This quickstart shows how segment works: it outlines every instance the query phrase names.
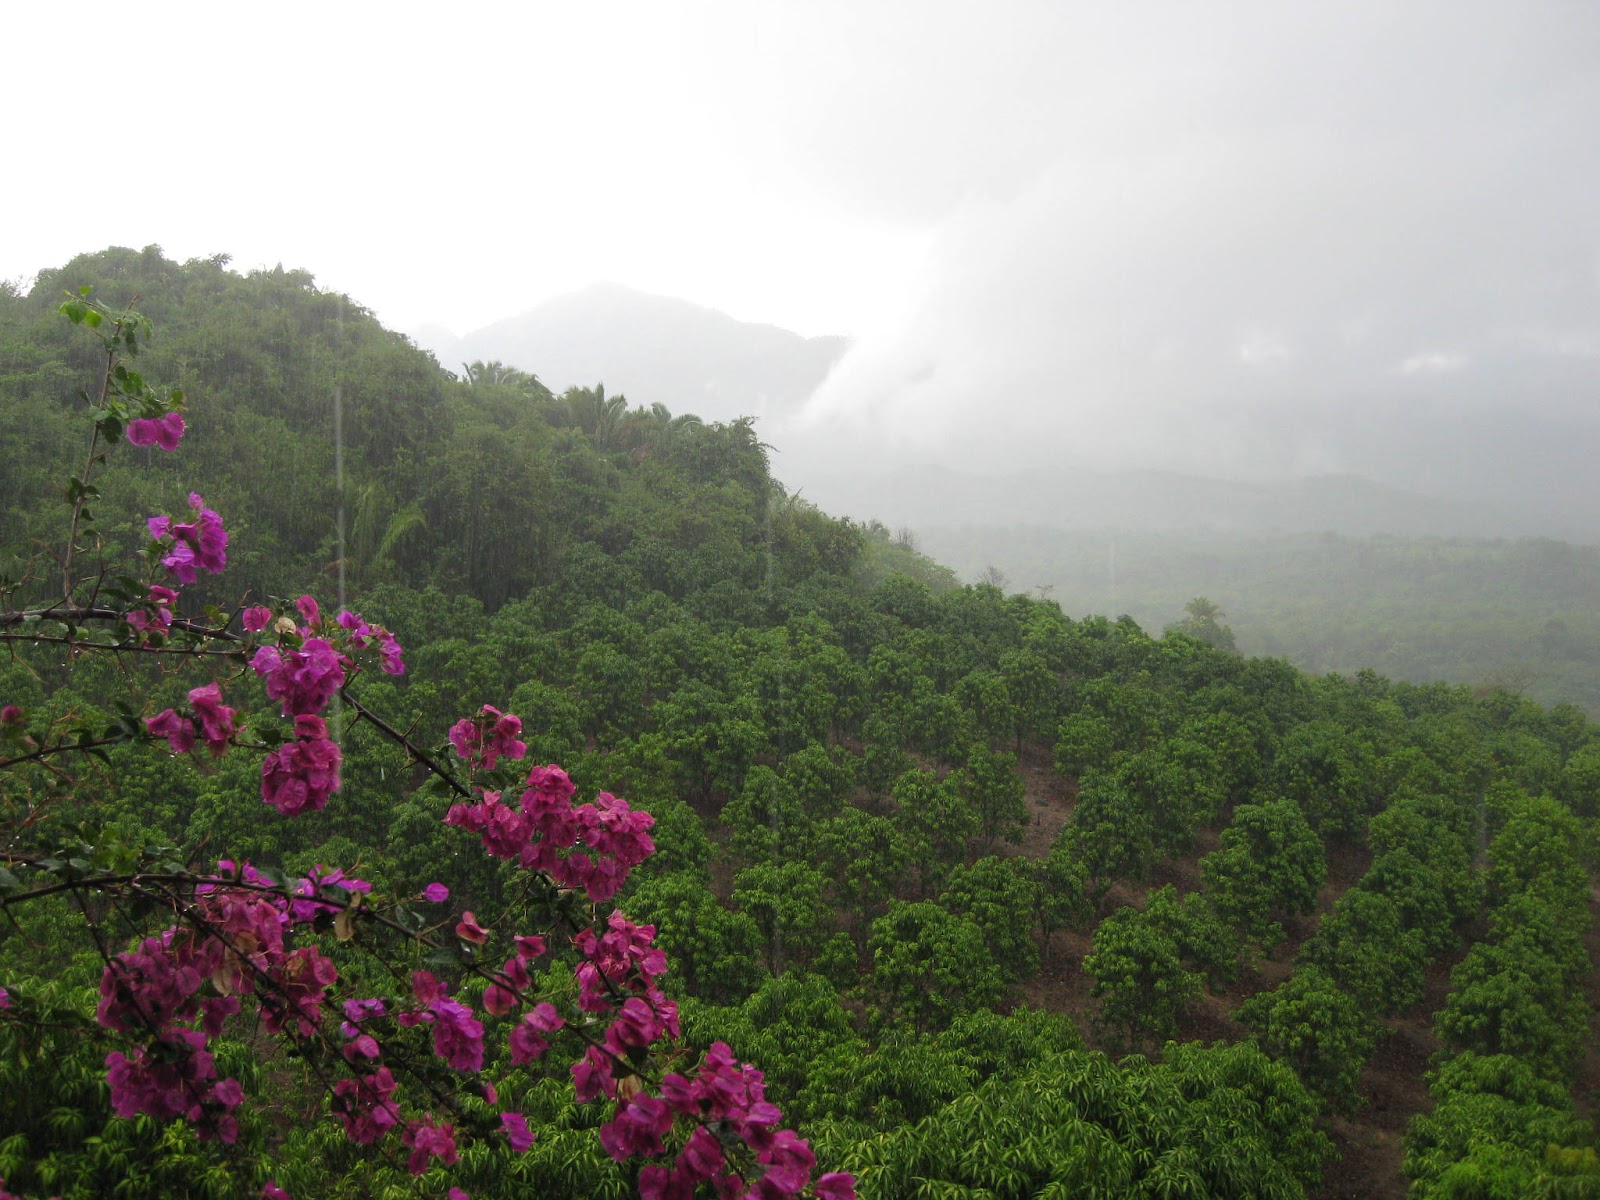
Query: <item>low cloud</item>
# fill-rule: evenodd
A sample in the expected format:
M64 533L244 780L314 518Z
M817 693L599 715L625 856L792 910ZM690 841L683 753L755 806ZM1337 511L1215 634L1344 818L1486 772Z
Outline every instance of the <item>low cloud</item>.
M1139 5L1083 23L1055 8L1012 6L1014 63L976 52L955 89L971 105L956 114L938 102L920 119L909 102L809 129L809 155L837 201L924 225L928 246L919 294L891 327L863 335L811 403L810 424L866 432L922 457L999 468L1019 460L1095 466L1156 466L1250 477L1319 470L1457 477L1479 470L1484 453L1434 455L1425 431L1435 411L1487 413L1485 427L1535 409L1569 434L1600 383L1591 329L1600 318L1600 161L1587 149L1600 122L1600 81L1588 66L1600 45L1600 12L1574 7L1261 5L1214 10ZM910 95L932 94L953 50L936 29L924 76L902 62L890 74ZM1432 431L1431 442L1475 434L1461 426ZM962 137L942 145L939 121ZM996 130L992 148L972 131Z

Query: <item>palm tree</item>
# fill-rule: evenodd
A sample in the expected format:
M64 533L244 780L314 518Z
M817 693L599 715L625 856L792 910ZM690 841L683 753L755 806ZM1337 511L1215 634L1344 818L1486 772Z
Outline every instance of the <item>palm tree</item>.
M543 388L542 384L535 375L495 360L487 362L477 360L463 365L464 377L469 386L477 387L498 384L522 388Z
M1181 632L1202 641L1215 648L1233 652L1237 650L1232 629L1221 623L1226 617L1225 612L1214 602L1203 596L1194 598L1185 605L1185 618L1175 627Z
M628 414L628 402L623 394L607 397L603 382L590 389L572 387L562 395L578 427L595 441L597 448L604 450L619 448L621 442L623 423Z

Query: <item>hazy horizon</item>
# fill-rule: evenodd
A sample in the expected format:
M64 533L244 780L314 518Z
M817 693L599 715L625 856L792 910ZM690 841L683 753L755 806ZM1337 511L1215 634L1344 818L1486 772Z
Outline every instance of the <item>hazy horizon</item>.
M177 259L229 252L240 269L283 262L357 298L393 328L478 329L604 279L809 336L846 334L852 346L801 411L783 414L782 435L858 470L913 463L992 474L1018 469L1167 470L1242 480L1348 474L1496 504L1600 512L1590 466L1600 444L1600 155L1600 8L1563 3L1398 5L933 3L704 3L470 8L439 21L368 21L360 8L291 8L267 26L227 8L166 9L116 30L42 7L18 12L13 87L30 96L74 95L62 78L94 78L104 62L184 63L138 76L139 134L107 152L119 176L147 180L102 200L84 186L86 131L40 119L17 130L17 156L40 182L14 191L0 278L20 279L95 246L160 244Z

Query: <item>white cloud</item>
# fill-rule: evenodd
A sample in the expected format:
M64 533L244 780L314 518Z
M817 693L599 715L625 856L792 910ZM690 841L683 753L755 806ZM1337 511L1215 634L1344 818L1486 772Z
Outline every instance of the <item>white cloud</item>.
M1260 328L1249 331L1239 345L1237 351L1238 360L1247 367L1268 367L1286 363L1292 356L1289 348L1282 338L1269 331Z
M1440 351L1426 351L1410 355L1400 363L1398 370L1405 375L1432 375L1459 372L1467 366L1468 360L1464 354Z
M1600 7L1571 3L1350 5L1140 0L1118 5L1060 0L815 0L485 4L426 10L290 2L266 20L239 5L161 5L126 25L83 19L82 10L22 4L12 16L8 84L16 105L64 115L13 124L11 158L29 169L9 193L0 278L13 278L109 243L162 245L177 258L231 251L237 266L304 265L397 324L469 328L596 279L611 279L800 329L858 333L858 346L816 399L817 420L845 419L945 458L1026 456L1251 470L1263 463L1363 462L1355 434L1330 451L1353 403L1375 409L1453 388L1480 388L1482 406L1593 395L1600 231L1600 158L1586 152L1600 123ZM128 89L109 86L119 63L140 65ZM62 94L81 98L81 114L50 105Z

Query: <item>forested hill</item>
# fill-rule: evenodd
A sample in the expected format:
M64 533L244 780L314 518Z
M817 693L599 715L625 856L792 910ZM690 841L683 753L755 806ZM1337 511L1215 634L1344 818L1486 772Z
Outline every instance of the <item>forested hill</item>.
M99 362L52 311L63 289L91 282L111 301L135 292L157 327L142 373L188 389L190 431L175 454L115 447L95 505L108 537L138 547L137 514L168 512L193 488L229 522L228 593L332 597L337 561L333 396L343 407L350 592L406 646L405 675L357 675L348 696L447 757L446 728L488 702L521 717L530 762L563 764L584 797L605 787L653 814L655 847L619 897L665 952L687 1060L718 1040L765 1072L767 1091L829 1169L854 1172L862 1200L1363 1196L1596 1195L1592 866L1600 804L1600 731L1571 705L1547 710L1507 692L1310 675L1176 632L1156 639L1130 619L1068 618L1053 601L964 586L878 529L835 520L783 494L748 423L705 425L592 391L554 397L524 375L482 366L465 383L308 277L114 250L81 260L0 301L4 540L37 574L8 592L8 607L51 603L61 591L28 539L57 539L65 522L50 490L84 451L75 390L93 386ZM489 1137L413 1180L397 1138L351 1146L324 1094L348 1058L310 1043L263 1063L261 1026L218 1020L217 1058L251 1095L231 1146L198 1140L188 1126L112 1116L104 1080L110 1035L93 1020L105 961L62 887L39 887L0 929L0 1178L26 1195L255 1197L270 1177L294 1196L638 1195L637 1165L618 1165L595 1137L607 1104L577 1104L569 1067L584 1047L567 1029L548 1058L511 1059L504 1036L486 1040L484 1074L539 1130L525 1151ZM166 847L197 871L224 855L294 874L337 863L392 898L447 884L437 929L468 932L425 960L488 1023L491 1005L470 964L494 961L535 903L527 874L483 855L368 718L340 715L343 785L321 810L290 819L264 805L259 757L177 755L131 720L192 697L183 673L84 634L69 655L24 633L0 668L8 746L48 740L57 723L135 733L99 744L105 765L60 775L21 750L0 774L0 834L84 858L28 856L15 873L96 869L103 844ZM460 1086L419 1027L392 1025L383 1044L414 1106ZM368 935L325 943L350 987L386 987L424 961ZM243 669L220 680L252 736L281 722L280 708ZM553 939L532 987L575 1015L572 939ZM169 918L130 906L96 922L97 937L133 943ZM35 882L4 875L2 900Z
M846 338L826 336L807 338L776 326L749 323L684 300L644 293L615 284L600 284L543 301L524 313L500 318L459 338L434 330L417 330L416 341L449 364L474 360L499 361L533 370L558 390L605 380L610 385L713 420L753 414L765 420L787 418L802 406L850 345Z
M1284 657L1311 673L1372 671L1412 681L1510 687L1546 704L1573 703L1600 717L1600 548L1543 538L1483 539L1381 535L1356 538L1331 532L1270 535L1208 531L1142 532L1122 528L1066 530L1034 526L939 528L918 525L922 547L967 579L995 567L1021 590L1044 591L1070 612L1126 613L1156 630L1177 621L1189 599L1204 595L1223 609L1242 652Z
M119 455L99 481L107 511L145 511L182 481L232 517L242 548L232 579L262 593L299 589L335 575L339 556L337 511L342 497L346 521L344 567L352 595L385 581L472 595L491 609L530 590L573 579L612 595L642 585L681 600L693 594L708 616L749 619L770 571L780 584L854 569L863 547L860 532L786 495L769 477L765 450L750 420L711 424L592 387L553 395L531 375L489 363L462 381L344 296L321 292L303 271L230 272L222 259L171 263L154 247L138 252L113 248L41 274L28 295L0 292L0 386L10 417L0 431L0 504L6 544L13 549L47 533L58 514L41 504L81 453L73 397L96 372L96 356L54 312L65 291L91 284L99 301L115 308L135 299L157 332L141 361L145 376L181 387L195 400L181 466L156 450ZM336 488L335 420L342 421L344 488Z

